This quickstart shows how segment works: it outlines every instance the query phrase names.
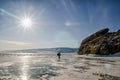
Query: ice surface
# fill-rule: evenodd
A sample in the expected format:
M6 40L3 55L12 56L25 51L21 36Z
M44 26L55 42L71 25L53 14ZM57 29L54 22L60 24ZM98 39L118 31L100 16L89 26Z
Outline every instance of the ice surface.
M27 52L26 55L16 55L18 56L10 55L1 55L0 58L0 80L120 80L120 57L96 57L88 56L73 54L62 54L60 62L58 59L55 53L51 53L35 55L27 55Z

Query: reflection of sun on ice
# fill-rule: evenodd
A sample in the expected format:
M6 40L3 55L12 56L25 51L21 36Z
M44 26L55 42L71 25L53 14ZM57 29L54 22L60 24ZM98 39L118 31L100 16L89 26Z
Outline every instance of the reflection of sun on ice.
M29 56L22 56L21 60L22 64L21 69L21 77L20 75L21 79L22 80L28 80L28 75L29 63Z
M22 25L24 29L28 29L31 28L32 24L33 25L32 19L29 17L25 17L21 19L21 25Z
M28 76L22 76L21 80L28 80L27 77Z

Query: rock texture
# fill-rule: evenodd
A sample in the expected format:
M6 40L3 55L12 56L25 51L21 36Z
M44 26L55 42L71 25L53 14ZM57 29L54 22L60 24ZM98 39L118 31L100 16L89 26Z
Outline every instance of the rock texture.
M109 32L109 30L110 29L107 28L103 29L95 33L83 40L79 49L78 50L78 54L100 54L104 55L105 53L105 55L108 54L113 54L119 52L120 52L120 29L116 32Z

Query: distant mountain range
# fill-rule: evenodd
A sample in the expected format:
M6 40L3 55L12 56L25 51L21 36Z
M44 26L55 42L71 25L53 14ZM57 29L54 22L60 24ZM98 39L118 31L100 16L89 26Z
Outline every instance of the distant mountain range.
M31 49L17 50L10 50L0 51L0 53L35 53L48 52L53 52L58 53L56 52L67 53L72 53L77 52L77 48L69 48L65 47L61 47L59 48L47 48L35 49Z

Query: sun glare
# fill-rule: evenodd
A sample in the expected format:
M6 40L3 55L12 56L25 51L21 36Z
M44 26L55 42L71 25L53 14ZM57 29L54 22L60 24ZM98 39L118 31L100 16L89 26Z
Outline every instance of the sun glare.
M32 19L28 17L25 17L21 19L21 24L23 27L23 28L27 29L31 28L31 27L33 24Z

